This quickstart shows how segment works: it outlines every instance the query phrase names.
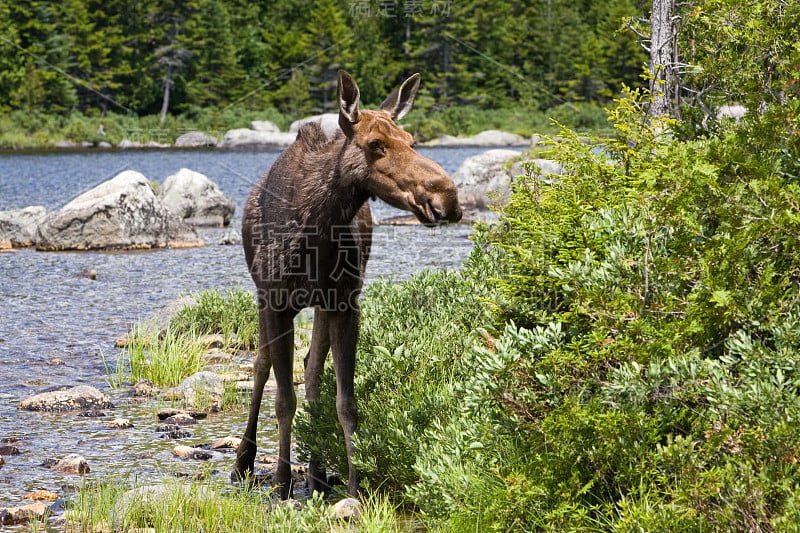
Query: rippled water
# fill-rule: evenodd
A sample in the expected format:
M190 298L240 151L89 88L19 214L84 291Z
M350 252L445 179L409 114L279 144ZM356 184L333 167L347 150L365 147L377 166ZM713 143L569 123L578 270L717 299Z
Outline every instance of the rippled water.
M205 466L176 459L170 453L176 441L161 440L155 432L157 403L138 404L107 385L105 361L116 362L119 353L112 343L132 322L149 316L180 294L207 289L252 288L240 246L215 245L225 230L213 229L200 232L207 245L201 248L139 252L115 252L45 253L27 249L0 255L0 439L19 439L20 456L7 456L0 470L0 507L20 504L22 495L38 489L57 490L65 483L77 483L79 478L57 475L39 465L47 458L77 452L88 459L92 477L102 479L127 471L146 476L177 469L215 468L226 474L233 464L233 454L218 454ZM184 166L208 175L238 205L232 227L239 229L241 208L255 181L276 158L277 152L139 151L42 154L0 154L0 211L37 204L55 210L75 196L126 169L138 170L157 183ZM417 226L378 226L367 275L369 280L383 275L402 280L418 269L429 267L458 267L471 248L468 226L454 226L433 230ZM116 408L106 410L106 418L85 418L70 414L47 414L18 411L18 402L50 386L90 384L111 395ZM195 445L242 431L245 413L214 415L190 429L194 436L181 442ZM466 157L486 150L479 148L428 148L419 151L438 162L451 174ZM130 418L136 428L117 432L103 428L103 423L115 417ZM259 443L260 451L269 452L274 438L265 417ZM377 219L404 214L378 201L372 205ZM95 282L81 277L79 273L90 267L98 272ZM52 364L55 357L65 364Z

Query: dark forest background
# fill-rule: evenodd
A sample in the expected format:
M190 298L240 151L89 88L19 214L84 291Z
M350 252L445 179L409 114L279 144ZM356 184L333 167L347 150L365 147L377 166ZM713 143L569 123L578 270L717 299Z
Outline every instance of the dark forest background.
M521 108L532 111L550 109L566 103L609 102L624 83L638 87L647 58L634 33L621 28L627 18L647 18L651 3L634 0L530 0L526 1L428 0L278 0L103 0L22 1L0 0L0 114L22 109L57 114L79 111L88 115L113 113L147 115L162 113L191 116L205 109L233 106L247 110L273 108L292 117L333 110L335 100L335 73L340 67L349 70L359 82L365 104L375 105L408 74L422 72L423 87L418 106L434 110L463 105L479 109Z

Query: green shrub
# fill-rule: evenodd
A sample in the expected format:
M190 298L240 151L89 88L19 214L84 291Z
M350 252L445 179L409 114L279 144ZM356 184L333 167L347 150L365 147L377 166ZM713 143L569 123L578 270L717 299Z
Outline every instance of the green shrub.
M506 328L493 347L475 346L464 354L449 394L456 399L449 419L428 426L415 467L421 480L407 491L425 513L447 521L452 529L603 530L735 531L786 524L796 515L800 469L796 458L800 377L799 297L800 256L797 252L800 195L796 175L798 145L764 114L712 138L679 142L665 134L665 126L643 116L636 93L629 93L611 114L618 132L616 140L596 140L588 147L570 130L555 150L568 171L561 181L548 184L535 180L535 168L516 190L495 227L483 231L498 253L498 322Z
M362 312L355 385L360 420L355 439L358 454L354 459L362 477L362 486L370 488L380 488L394 495L401 495L404 487L416 481L413 465L418 457L422 434L431 424L447 418L453 398L448 394L451 383L459 378L456 373L457 363L471 343L470 334L477 326L486 322L486 310L482 300L488 296L484 278L458 272L422 271L400 285L385 281L373 282L366 289L361 304ZM335 411L335 381L329 364L323 378L321 400L310 405L295 420L299 451L305 459L312 449L323 461L328 470L346 476L347 466L342 434ZM319 419L312 428L308 413L314 413Z

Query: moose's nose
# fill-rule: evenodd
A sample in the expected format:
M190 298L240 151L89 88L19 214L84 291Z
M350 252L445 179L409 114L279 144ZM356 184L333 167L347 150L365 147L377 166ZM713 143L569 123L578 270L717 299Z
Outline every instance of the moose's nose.
M434 217L435 223L444 223L442 222L456 223L460 221L462 217L462 211L457 199L457 195L453 195L453 198L445 198L441 197L431 200L429 203L430 210Z

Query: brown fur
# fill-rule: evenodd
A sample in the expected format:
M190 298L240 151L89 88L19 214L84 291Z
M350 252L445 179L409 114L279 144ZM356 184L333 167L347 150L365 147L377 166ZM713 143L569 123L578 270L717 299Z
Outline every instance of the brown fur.
M329 141L317 124L302 126L294 143L281 155L255 186L245 206L242 231L246 260L259 294L259 347L254 369L255 381L247 427L238 451L234 474L241 478L252 472L256 449L256 429L264 385L272 367L277 381L276 411L279 427L279 462L274 480L282 498L290 496L290 430L297 403L292 380L293 350L293 319L302 307L315 307L311 348L305 359L306 400L318 400L321 374L328 351L332 351L337 384L337 412L344 432L349 464L348 491L355 496L358 491L357 475L350 460L353 452L351 437L358 423L353 387L356 345L358 337L358 301L371 243L372 218L367 199L374 195L397 207L411 211L426 225L460 221L461 213L453 180L435 163L412 149L413 137L393 123L409 111L420 82L415 74L390 95L378 111L358 110L359 87L346 72L339 72L340 133ZM312 455L309 466L308 485L311 490L328 490L326 475Z

